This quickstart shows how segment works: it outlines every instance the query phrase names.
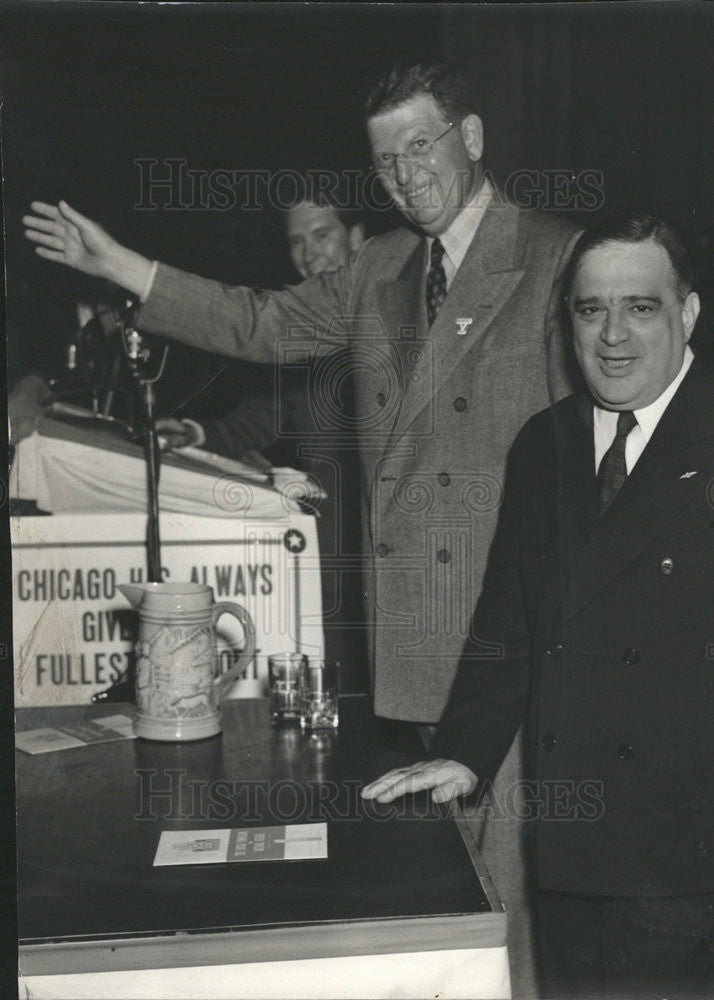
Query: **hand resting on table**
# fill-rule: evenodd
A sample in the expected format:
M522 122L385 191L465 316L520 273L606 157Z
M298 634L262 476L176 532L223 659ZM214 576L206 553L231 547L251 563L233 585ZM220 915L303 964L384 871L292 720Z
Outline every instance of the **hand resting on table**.
M469 794L476 788L477 778L469 768L453 760L436 759L417 763L410 767L391 770L375 781L363 788L361 794L363 798L376 800L381 803L388 803L402 795L430 789L432 801L439 803L447 802L457 797Z

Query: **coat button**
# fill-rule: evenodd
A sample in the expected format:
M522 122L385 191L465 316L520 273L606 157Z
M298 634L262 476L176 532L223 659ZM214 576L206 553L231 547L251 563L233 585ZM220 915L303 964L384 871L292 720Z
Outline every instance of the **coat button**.
M444 472L439 473L437 478L440 485L445 487L450 485L451 479L448 473Z
M555 657L560 656L564 648L562 643L556 642L546 650L547 655Z
M386 395L382 392L378 392L376 396L376 401L380 407L384 407L386 400Z
M618 754L619 758L624 761L631 761L634 756L634 749L630 744L624 744L619 747Z
M674 563L672 559L667 557L661 561L660 568L662 574L667 575L671 575L673 571L674 567Z
M384 543L380 543L376 549L376 554L381 558L386 557L389 551L389 547Z
M626 649L623 653L622 658L624 663L628 665L635 665L639 660L639 651L636 649Z
M467 402L465 398L461 397L456 397L453 404L455 410L458 412L463 412L467 406Z
M548 734L543 737L541 741L541 745L546 751L551 752L555 747L557 742L556 738L552 735Z
M440 549L437 553L437 560L442 563L448 563L451 559L451 554L448 550L444 549Z

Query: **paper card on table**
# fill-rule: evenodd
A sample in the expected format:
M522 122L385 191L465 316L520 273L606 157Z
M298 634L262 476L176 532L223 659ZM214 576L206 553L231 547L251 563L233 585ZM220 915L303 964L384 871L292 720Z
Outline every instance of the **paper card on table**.
M107 729L124 736L126 738L135 738L133 723L133 719L130 715L116 714L92 720L94 724Z
M15 748L29 754L36 754L134 738L132 717L126 715L118 714L99 719L82 721L75 724L66 724L61 727L46 727L15 733Z
M158 866L255 861L327 859L327 823L316 823L270 827L234 829L218 829L198 831L165 831L161 833L153 865Z

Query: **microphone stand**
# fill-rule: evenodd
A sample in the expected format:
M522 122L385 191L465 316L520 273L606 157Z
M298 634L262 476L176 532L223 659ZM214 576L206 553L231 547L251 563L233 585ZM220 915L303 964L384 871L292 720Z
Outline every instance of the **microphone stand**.
M145 432L145 451L147 474L148 519L147 524L147 578L149 582L162 582L159 522L159 503L158 488L160 468L160 453L154 415L155 395L154 387L163 374L168 353L168 345L163 346L157 372L152 375L148 369L152 350L135 326L136 304L129 300L126 304L125 313L119 323L120 340L126 357L130 374L135 384L141 407ZM123 678L104 690L97 692L91 697L92 703L129 702L134 700L134 688L133 667L129 667ZM108 392L107 413L111 405L111 396ZM113 377L118 367L115 362Z
M121 324L121 338L128 362L129 371L136 385L143 410L145 433L145 450L147 470L148 519L147 524L147 567L149 583L162 581L159 523L159 502L158 489L160 466L160 452L154 414L155 396L154 386L162 376L168 352L168 346L163 346L161 359L156 373L151 375L149 371L150 348L146 346L144 337L134 326L134 308L130 306L127 320Z

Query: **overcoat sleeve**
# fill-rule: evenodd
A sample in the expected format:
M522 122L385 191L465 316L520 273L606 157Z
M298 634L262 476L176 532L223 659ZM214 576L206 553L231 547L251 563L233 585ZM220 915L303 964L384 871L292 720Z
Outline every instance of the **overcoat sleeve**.
M289 346L294 362L301 347L306 358L316 354L346 346L348 329L344 317L348 316L352 288L359 265L351 263L335 272L324 273L278 291L269 291L228 285L159 264L151 291L137 318L138 325L143 331L171 338L211 352L256 362L273 363L282 361L281 352Z
M449 697L430 751L430 756L456 760L470 767L481 781L492 781L525 715L530 682L531 623L529 619L522 562L524 533L527 529L529 494L536 482L533 421L529 421L514 442L508 461L503 500L496 531L489 555L482 592L477 604Z

